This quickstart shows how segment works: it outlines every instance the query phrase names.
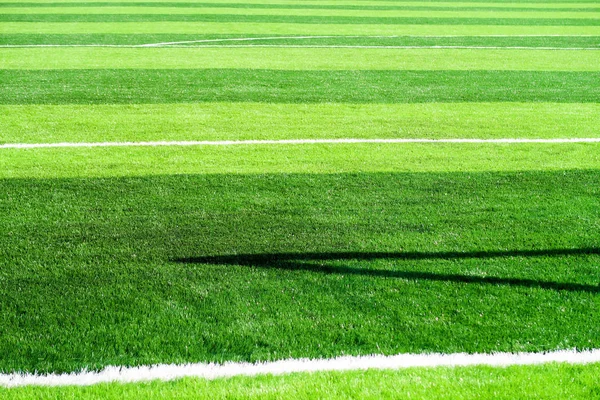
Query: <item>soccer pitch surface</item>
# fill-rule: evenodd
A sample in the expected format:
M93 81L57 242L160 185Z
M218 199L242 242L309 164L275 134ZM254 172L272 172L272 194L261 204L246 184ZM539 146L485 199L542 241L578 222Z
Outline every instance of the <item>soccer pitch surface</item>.
M529 385L523 396L600 398L599 364L496 367L484 366L308 373L209 380L193 378L168 382L99 385L86 388L27 386L4 389L17 374L56 374L164 364L259 362L372 355L585 352L600 349L600 3L579 1L459 1L318 0L93 1L0 1L0 379L0 398L83 398L306 397L432 397L498 397Z

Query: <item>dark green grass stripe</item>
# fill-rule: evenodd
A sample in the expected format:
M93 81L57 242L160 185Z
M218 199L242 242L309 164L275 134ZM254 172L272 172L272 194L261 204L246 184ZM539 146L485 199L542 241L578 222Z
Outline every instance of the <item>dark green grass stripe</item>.
M600 290L598 278L600 271L600 175L598 171L560 171L552 172L415 174L247 175L164 176L140 178L41 180L0 180L0 371L67 371L105 366L199 361L254 360L380 353L529 351L600 348Z
M319 24L378 24L401 25L483 25L532 26L600 26L600 19L574 19L564 18L558 19L546 18L455 18L391 17L355 17L321 16L269 15L206 14L0 14L0 22L155 22L162 21L185 22L239 22L272 23Z
M591 102L600 102L600 72L533 72L511 71L309 71L212 69L204 70L0 70L0 104L170 103L181 102L244 101L282 103L314 103L327 102L372 103L502 101Z
M0 3L0 7L14 8L19 7L27 8L44 7L132 7L140 8L145 7L209 8L236 8L259 9L320 9L343 10L377 10L436 11L504 11L535 12L589 12L591 13L600 11L600 6L595 8L589 7L533 8L525 6L521 7L491 7L481 6L467 7L463 6L445 7L436 6L370 5L367 3L359 5L342 5L300 4L270 4L248 3L204 3L200 2L196 3L182 2L83 2L79 3L75 2L33 3L24 2L20 3L8 3Z
M503 47L548 47L571 48L600 48L600 36L558 36L526 37L420 37L404 36L388 38L348 37L342 37L305 39L275 39L213 43L208 44L255 45L259 44L282 45L355 45L382 46L480 46ZM221 39L228 39L244 37L265 37L265 35L200 35L178 34L48 34L0 34L0 45L55 44L59 45L98 44L133 45L153 43ZM279 35L268 35L273 38ZM201 45L201 43L196 43L192 45Z

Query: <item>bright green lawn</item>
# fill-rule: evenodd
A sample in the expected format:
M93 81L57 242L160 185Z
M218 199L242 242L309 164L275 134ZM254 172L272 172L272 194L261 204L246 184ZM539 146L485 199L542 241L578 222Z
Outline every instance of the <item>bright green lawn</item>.
M391 11L395 10L414 11L508 11L534 12L538 11L589 12L595 12L600 10L600 6L593 3L498 3L432 2L434 1L420 2L403 1L394 3L383 1L304 1L300 2L287 0L247 1L238 1L234 2L209 0L204 2L174 1L127 1L119 0L84 2L75 0L61 1L26 1L20 2L10 1L0 2L0 7L7 8L25 8L34 7L38 9L49 7L57 8L70 7L84 7L88 8L103 7L127 7L133 11L143 10L148 7L162 8L169 7L185 8L189 9L200 8L211 8L276 9L299 10L311 9L316 10L368 10Z
M291 34L304 35L465 35L565 35L600 35L600 26L515 26L487 25L483 23L479 25L422 25L414 24L410 25L340 24L310 24L243 22L186 22L161 21L157 22L46 22L0 22L0 33L5 34L27 33L46 34L57 34L61 33L70 34L116 33L129 34L156 34L160 33L171 34L246 34L251 35L264 34L287 35Z
M116 365L330 357L344 354L582 350L600 348L600 144L385 144L0 150L0 371L62 372ZM600 92L599 51L376 49L179 49L40 48L0 50L0 142L186 140L381 137L598 137ZM168 1L142 8L74 7L36 2L11 8L0 2L0 42L5 44L68 43L78 34L77 43L128 43L267 35L337 35L312 44L375 44L597 47L600 25L597 3L560 2L304 2L295 10L289 0L265 1L287 7L241 8L247 1L222 6L178 8ZM549 365L539 367L428 369L290 375L208 381L198 379L82 388L0 390L0 396L63 398L104 397L318 397L386 398L410 392L412 397L600 397L597 366ZM343 35L416 35L420 38L350 38ZM262 44L294 44L293 39L280 39ZM488 37L484 35L542 35L534 37ZM549 37L544 35L597 35L586 37Z
M520 103L435 103L413 104L274 104L252 103L203 103L199 104L113 105L32 105L0 106L0 143L94 142L115 141L292 139L319 138L537 138L551 138L600 137L600 104Z
M600 71L600 51L546 50L529 51L506 49L347 49L311 48L307 49L287 48L208 48L201 49L187 48L89 48L31 48L1 49L0 69L34 70L41 69L187 69L233 68L284 70L427 70L497 70L530 71Z
M157 147L31 149L0 149L0 178L106 177L119 176L148 176L162 174L299 173L386 172L522 171L533 170L600 169L600 143L584 143L580 144L368 144L224 146Z
M387 0L370 0L366 2L362 0L304 0L300 3L296 0L204 0L200 2L193 2L202 6L228 4L233 8L249 6L258 7L283 4L294 7L300 7L305 6L309 7L326 5L331 6L357 6L406 7L418 6L425 7L450 8L460 7L471 8L503 8L510 7L530 9L559 9L576 7L577 8L598 8L598 4L584 0L541 0L519 1L495 0L482 2L481 0L461 1L424 1L405 0L394 2ZM135 0L131 1L115 0L107 0L103 1L95 1L91 4L114 5L124 4L145 7L152 3L162 6L189 6L190 1L180 0ZM77 6L90 2L79 0L32 0L24 2L17 0L6 0L1 2L2 6L14 7L19 3L23 3L25 7L36 6L47 6L54 5L61 6L72 5Z
M505 368L479 367L441 368L429 369L418 368L396 371L378 370L343 372L307 373L279 376L240 377L210 381L199 379L184 379L171 382L155 382L130 384L105 384L88 387L61 387L57 388L27 387L9 390L0 388L0 395L7 400L30 399L116 399L120 400L137 399L278 399L282 398L295 399L400 399L409 398L432 399L479 399L483 398L506 399L579 399L586 400L600 398L600 364L577 366L562 364L552 364L541 366L516 366Z

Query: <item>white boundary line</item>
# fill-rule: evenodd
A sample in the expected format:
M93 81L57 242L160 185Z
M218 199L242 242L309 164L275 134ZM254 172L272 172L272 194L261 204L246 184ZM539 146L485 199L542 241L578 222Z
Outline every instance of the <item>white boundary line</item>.
M207 39L187 41L165 42L139 45L142 47L149 47L184 44L201 43L240 41L274 40L288 40L317 39L340 38L390 38L394 38L397 36L358 36L354 35L346 36L320 35L322 36L281 36L255 37L229 38Z
M86 386L100 383L115 382L127 383L154 380L168 381L185 377L194 377L208 379L224 378L235 376L253 376L263 374L279 375L296 372L339 371L377 369L396 369L418 367L449 367L482 365L502 367L517 365L533 365L554 362L577 364L600 363L600 349L580 352L573 350L565 350L542 353L507 353L473 354L460 353L450 354L402 354L390 356L377 355L363 356L346 356L329 359L292 359L260 363L244 363L228 362L223 364L201 363L179 365L169 364L134 367L121 367L109 366L99 372L84 371L79 373L38 375L17 373L9 374L0 374L0 386L13 387L29 385L52 386Z
M577 143L600 143L600 138L557 138L553 139L531 138L475 139L432 139L418 138L412 139L408 138L372 139L342 138L338 139L294 139L272 140L233 140L211 141L152 141L130 142L80 142L44 143L12 143L0 144L0 149L26 149L49 148L81 148L104 147L148 147L171 146L219 146L252 145L292 145L315 144L399 144L422 143L434 144L439 143L492 144L525 144L529 143L552 144Z
M600 47L538 47L516 46L449 46L439 45L427 46L361 45L294 45L290 44L275 45L259 44L237 45L233 44L229 45L214 45L210 44L186 45L176 44L154 45L113 45L105 44L65 45L0 45L0 48L12 49L21 48L124 48L207 48L322 48L341 49L345 48L352 49L466 49L483 50L487 49L492 50L560 50L571 51L594 50L600 50Z

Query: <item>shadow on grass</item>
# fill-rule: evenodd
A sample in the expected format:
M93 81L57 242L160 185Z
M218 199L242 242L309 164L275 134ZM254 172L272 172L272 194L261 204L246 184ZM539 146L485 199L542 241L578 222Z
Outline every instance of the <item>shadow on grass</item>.
M299 271L308 271L329 274L348 274L392 278L397 278L466 283L516 286L554 290L577 291L600 293L600 286L572 283L565 283L514 278L484 277L454 274L357 268L346 266L331 266L309 262L321 262L345 260L375 260L379 259L400 260L451 259L474 259L524 257L553 257L560 256L600 254L600 248L585 248L581 249L524 250L502 251L454 252L336 252L314 253L285 253L228 255L181 258L172 260L179 263L194 264L236 265Z

